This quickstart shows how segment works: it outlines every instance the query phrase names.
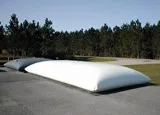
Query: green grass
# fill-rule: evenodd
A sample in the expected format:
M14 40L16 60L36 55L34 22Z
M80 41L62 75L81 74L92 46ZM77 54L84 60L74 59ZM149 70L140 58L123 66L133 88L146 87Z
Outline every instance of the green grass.
M152 80L151 83L156 84L160 84L160 64L149 64L145 65L129 65L125 66L139 71L149 76L151 79Z
M97 62L103 62L112 61L116 61L116 59L109 57L101 57L87 56L75 56L71 59L73 60L84 61Z
M102 62L111 61L115 61L117 60L113 58L101 57L92 57L88 59L88 61L95 62Z
M7 62L9 60L0 60L0 62Z
M1 66L9 60L0 60L0 66Z

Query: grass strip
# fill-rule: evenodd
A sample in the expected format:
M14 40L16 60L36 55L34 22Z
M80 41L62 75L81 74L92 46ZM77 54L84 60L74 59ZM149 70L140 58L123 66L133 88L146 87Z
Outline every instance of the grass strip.
M158 84L159 86L160 82L160 64L146 64L144 65L129 65L125 66L136 70L141 72L150 77L152 81L151 82L151 83L156 84Z

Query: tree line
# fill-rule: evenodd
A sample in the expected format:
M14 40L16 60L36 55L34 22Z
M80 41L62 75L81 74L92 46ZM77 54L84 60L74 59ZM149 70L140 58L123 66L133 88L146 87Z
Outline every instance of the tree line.
M146 23L144 27L142 27L141 23L138 19L134 21L133 19L130 23L123 24L122 26L117 26L113 27L113 29L106 24L103 25L100 29L96 29L92 27L88 29L84 30L83 29L69 32L67 31L55 31L52 25L52 21L47 18L45 19L45 23L41 26L38 22L34 21L30 22L26 20L20 23L16 14L12 14L10 19L9 24L5 25L5 28L0 22L0 50L1 54L3 49L6 51L8 55L15 55L28 56L43 57L54 58L58 56L60 58L66 58L74 55L89 56L103 56L124 57L139 58L143 58L160 59L160 21L156 24L150 25L152 24Z

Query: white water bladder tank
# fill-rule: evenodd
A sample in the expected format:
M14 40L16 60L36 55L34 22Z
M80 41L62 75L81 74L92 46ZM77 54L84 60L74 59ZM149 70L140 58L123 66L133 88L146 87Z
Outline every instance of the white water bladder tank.
M91 62L73 61L62 61L58 60L60 61L49 61L39 62L31 65L24 69L27 71L27 72L42 76L65 83L93 92L97 92L127 86L146 83L150 81L150 78L143 74L135 70L126 67L104 63Z

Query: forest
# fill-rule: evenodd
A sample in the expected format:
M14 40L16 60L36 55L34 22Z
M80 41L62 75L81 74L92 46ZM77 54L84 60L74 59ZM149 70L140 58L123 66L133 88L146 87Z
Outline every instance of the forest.
M151 25L150 23L146 23L143 27L141 23L138 19L134 21L133 19L130 23L125 23L120 26L116 26L112 28L105 23L99 29L91 27L85 30L84 29L67 32L69 31L56 31L52 25L52 21L47 18L44 20L44 24L42 25L34 20L30 22L26 20L20 23L16 14L12 14L10 18L9 24L3 25L0 21L0 55L8 55L30 57L43 57L52 58L59 57L60 59L64 59L69 58L75 55L86 56L93 56L118 57L139 58L156 59L160 59L160 20L155 24Z

